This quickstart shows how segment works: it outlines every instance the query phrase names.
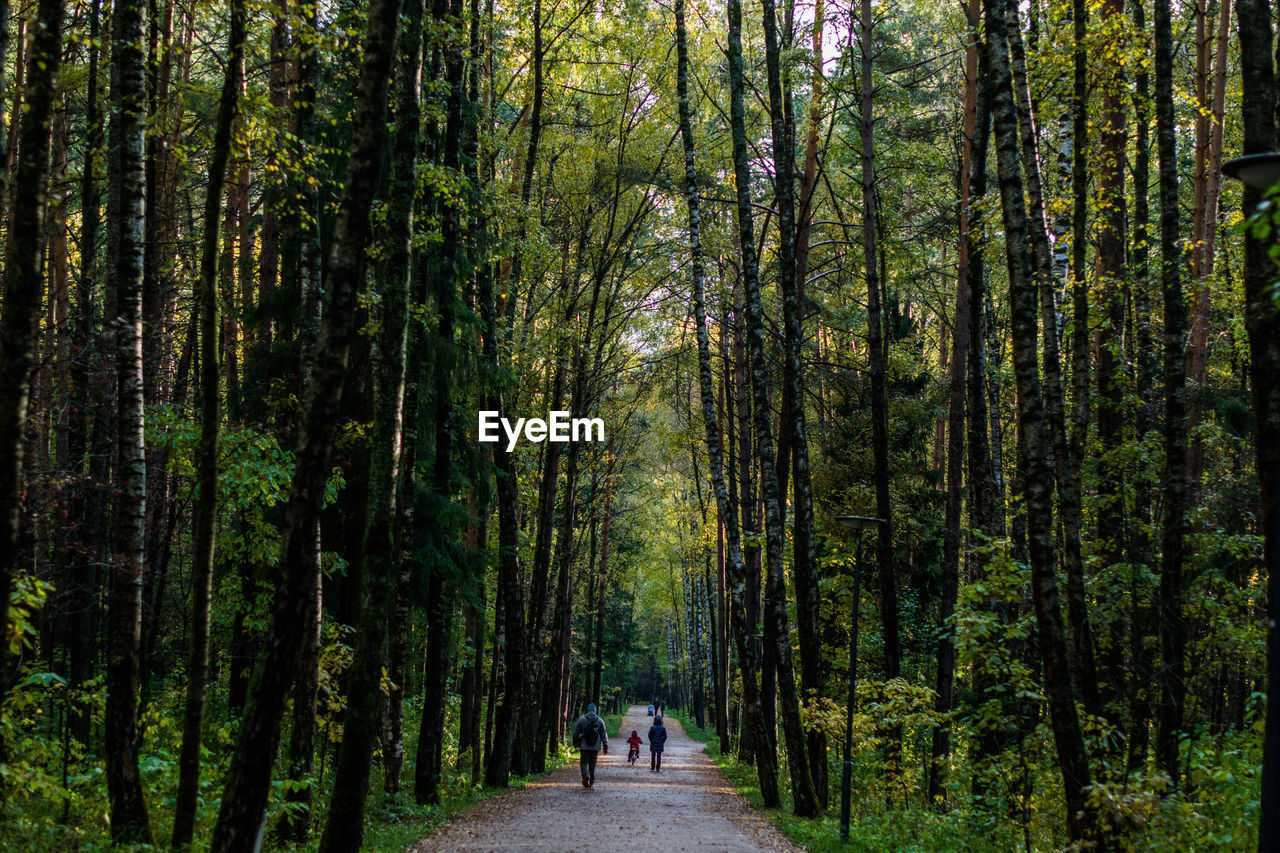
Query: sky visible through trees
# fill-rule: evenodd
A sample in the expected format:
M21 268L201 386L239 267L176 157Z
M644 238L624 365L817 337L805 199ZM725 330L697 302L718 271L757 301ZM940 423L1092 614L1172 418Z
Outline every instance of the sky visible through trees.
M1280 850L1280 714L1269 711L1280 587L1280 198L1266 169L1231 159L1279 148L1276 15L1270 0L857 0L354 0L317 4L280 0L0 0L0 792L0 849L401 850L470 801L556 768L572 755L569 732L583 708L664 702L801 846L838 847L842 772L851 775L852 850Z

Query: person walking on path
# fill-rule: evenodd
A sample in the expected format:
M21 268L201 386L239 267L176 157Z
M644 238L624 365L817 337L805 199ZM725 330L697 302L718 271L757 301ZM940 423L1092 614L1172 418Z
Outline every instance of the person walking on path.
M580 764L583 788L590 788L594 785L597 756L599 752L607 753L607 731L603 720L597 715L595 703L589 703L585 714L578 719L574 729L572 742L574 747L580 750Z
M634 762L639 756L639 748L643 742L639 736L637 730L633 730L631 736L627 740L629 748L627 759L630 763L634 764Z
M648 732L648 737L651 755L651 771L660 772L662 754L667 737L667 733L661 716L657 716Z

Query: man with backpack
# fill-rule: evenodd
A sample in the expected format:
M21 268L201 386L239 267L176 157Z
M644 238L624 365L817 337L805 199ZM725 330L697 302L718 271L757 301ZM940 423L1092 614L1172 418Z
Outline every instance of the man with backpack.
M574 747L580 750L580 764L583 788L591 788L594 784L597 755L601 752L607 754L607 731L603 720L597 715L595 703L589 703L585 714L579 718L574 728L572 742Z

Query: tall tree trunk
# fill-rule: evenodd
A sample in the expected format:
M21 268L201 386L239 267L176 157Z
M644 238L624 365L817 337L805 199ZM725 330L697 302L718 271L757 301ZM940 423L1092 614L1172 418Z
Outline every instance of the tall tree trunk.
M76 332L83 350L73 367L72 380L74 391L69 407L83 407L82 416L90 433L81 452L104 440L109 428L101 427L107 407L99 404L97 389L102 383L103 349L95 343L101 321L97 296L98 250L100 243L100 171L96 162L101 159L103 139L99 58L103 47L93 47L100 42L101 3L95 0L89 6L89 44L87 69L85 162L81 177L80 279L77 288ZM94 645L97 634L97 594L101 536L94 520L104 501L93 487L96 469L107 464L105 459L91 453L82 512L85 524L75 529L72 547L79 553L74 565L68 608L68 695L74 694L93 674ZM90 714L82 701L73 701L70 711L71 734L82 744L88 744L90 735ZM4 52L3 40L7 39L7 2L0 2L0 58Z
M504 624L495 626L495 655L500 645L504 655L502 702L495 717L496 736L486 771L486 785L507 787L511 771L522 772L525 752L517 753L517 729L525 719L520 713L521 706L535 694L529 692L532 663L526 647L535 637L525 626L525 591L518 553L518 487L514 455L505 451L500 442L496 474L499 509L500 562L498 592L500 603L496 615L501 615ZM529 118L529 136L522 170L520 200L522 209L529 205L542 127L543 89L543 16L541 0L535 0L533 9L532 100ZM501 309L506 321L507 344L514 331L515 306L522 274L523 255L518 244L524 235L522 227L517 229L517 249L512 259L509 282ZM494 410L504 401L496 392L492 398ZM491 365L499 365L497 348L491 354ZM521 747L529 741L526 736L518 741Z
M1086 268L1088 243L1088 66L1087 43L1088 25L1086 0L1072 0L1073 48L1072 132L1072 160L1071 169L1072 215L1071 264L1072 284L1072 336L1071 349L1073 406L1070 445L1074 479L1079 481L1088 429L1091 399L1088 272Z
M0 573L0 630L7 633L11 591L16 575L23 493L23 437L27 427L31 382L35 365L43 289L44 217L47 204L52 122L57 93L55 84L62 54L61 38L63 11L62 0L39 0L36 13L39 28L29 52L26 101L21 119L20 156L15 177L23 190L14 196L7 247L3 310L0 328L0 447L9 459L0 466ZM8 643L0 643L0 702L6 696L9 686ZM0 67L7 47L8 3L0 7L0 25L5 33L0 44ZM0 198L5 188L0 182Z
M882 328L881 284L878 272L877 227L875 180L872 67L873 59L873 25L871 0L861 0L859 37L860 58L861 114L860 118L864 272L867 292L869 366L871 397L876 515L885 521L878 525L877 556L880 604L884 649L884 676L887 681L900 676L899 618L894 560L892 515L889 485L885 344ZM901 728L895 728L890 746L895 761L900 748Z
M1268 696L1276 696L1280 682L1280 316L1273 299L1274 264L1267 253L1276 233L1260 237L1246 231L1244 269L1246 316L1250 347L1250 370L1255 418L1255 444L1261 496L1261 524L1264 541L1263 560L1267 578L1269 602L1267 684ZM1241 106L1245 154L1267 153L1277 147L1276 103L1277 87L1272 56L1272 8L1268 0L1237 0L1242 88ZM1264 853L1280 848L1280 707L1270 701L1264 726L1260 821L1258 852ZM1245 185L1243 203L1245 216L1252 215L1262 198L1260 190Z
M1021 484L1026 510L1028 549L1032 571L1032 592L1047 701L1064 787L1069 832L1073 840L1101 840L1101 829L1093 806L1087 805L1085 793L1090 784L1090 772L1082 730L1076 708L1057 586L1051 498L1052 474L1048 466L1043 407L1037 358L1037 289L1028 244L1028 225L1018 158L1018 127L1012 87L1005 0L985 0L985 18L991 54L992 104L1008 268L1014 366L1018 392L1018 425L1020 450L1026 468Z
M991 299L986 273L986 204L991 103L992 98L989 45L984 41L979 44L977 79L985 82L979 91L977 120L973 140L969 239L968 243L971 326L970 345L966 355L968 367L966 402L969 414L966 438L969 485L967 498L971 523L975 531L987 540L1005 537L1004 490L1000 467L1000 447L999 416L992 416L992 400L997 398L996 380L989 376L988 355L992 341ZM979 726L976 733L977 753L981 760L993 758L1001 748L1001 738L988 727ZM990 671L980 666L974 677L974 692L986 702L989 692L998 688ZM984 548L975 548L971 558L971 570L974 577L985 578L989 552ZM980 27L981 5L973 9L972 27ZM976 780L973 786L975 794L982 792L983 784Z
M1159 158L1161 260L1164 306L1165 462L1164 485L1165 490L1159 615L1161 656L1160 682L1161 688L1157 718L1156 755L1159 766L1170 778L1175 788L1179 787L1178 743L1182 725L1185 694L1184 665L1187 629L1181 603L1184 588L1183 563L1187 438L1186 415L1186 369L1185 354L1187 313L1182 297L1177 164L1176 159L1176 119L1173 100L1172 29L1169 0L1155 0L1155 102L1157 147Z
M197 463L197 496L194 514L195 552L192 559L192 619L187 671L188 680L182 743L179 758L179 780L171 845L176 849L192 843L197 810L208 663L212 589L217 518L219 434L221 411L218 269L219 231L222 197L231 145L231 135L238 109L240 84L244 71L245 8L243 0L232 0L227 61L207 179L198 301L201 336L201 434Z
M1079 481L1067 432L1056 298L1059 287L1050 244L1036 127L1016 4L1010 3L1006 11L1014 25L1009 27L1011 67L1018 113L1019 137L1029 205L1031 240L1040 303L1043 352L1045 413L1053 455L1055 480L1059 496L1064 565L1067 585L1068 630L1071 642L1073 674L1081 689L1086 711L1097 714L1099 705L1093 634L1088 610L1081 533L1084 525ZM1123 175L1124 112L1115 90L1103 93L1108 121L1101 188L1107 213L1100 242L1115 264L1112 274L1118 278L1124 262L1122 241L1124 220ZM1117 288L1111 292L1112 322L1118 334L1123 318L1113 313L1124 309ZM1114 364L1107 370L1099 366L1099 377L1116 372Z
M744 658L739 649L739 668L745 680L749 671L752 683L764 683L762 652L754 637L759 633L762 562L758 522L758 491L755 486L753 440L749 383L747 372L745 303L740 302L735 306L733 383L737 414L738 462L736 476L730 481L737 486L737 506L741 514L745 573L745 598L741 620L736 616L732 618L736 631L740 626L752 647L752 654ZM739 740L739 760L749 764L755 763L756 739L759 727L749 716L750 710L744 697L742 728L743 733ZM765 723L764 698L759 698L761 725ZM769 749L767 739L760 748ZM738 276L739 292L742 275L740 271Z
M145 222L144 193L144 126L146 122L146 94L144 44L145 6L137 0L128 0L113 7L112 112L109 169L109 224L107 276L115 291L116 311L114 322L117 380L115 480L118 494L112 525L112 564L110 607L110 649L107 674L106 737L108 791L111 803L111 830L114 843L152 843L137 760L137 729L146 483L142 359L142 295Z
M769 431L768 391L763 339L763 320L758 281L758 264L755 251L744 103L745 72L741 41L741 0L728 0L728 53L731 96L731 120L738 230L742 260L742 277L748 318L746 334L751 352L758 442L762 451L759 455L762 477L768 476L773 482L773 527L778 528L777 480ZM776 807L780 802L777 784L776 758L764 725L762 710L755 688L755 674L760 658L761 647L749 636L746 583L749 578L745 572L734 580L734 623L739 626L737 642L743 677L743 703L747 729L751 731L763 802L768 807ZM770 560L772 572L775 557L777 571L782 571L780 530L774 530L778 534ZM749 503L754 497L748 489L742 498Z
M434 458L432 466L433 500L446 507L452 504L454 410L453 393L454 382L455 304L458 298L458 277L462 211L460 205L441 199L441 245L435 255L435 297L439 314L438 335L443 361L434 365ZM429 606L423 707L415 772L415 799L420 803L436 803L443 762L445 703L456 589L440 562L431 570L428 581ZM462 42L455 40L445 48L446 117L442 150L444 167L450 174L461 174L461 143L464 88ZM435 11L438 18L458 19L462 12L461 0L451 0L446 8L437 3ZM438 524L442 538L457 535L450 525ZM427 422L420 412L420 422Z
M1125 77L1121 68L1112 67L1103 83L1103 124L1100 136L1101 149L1097 190L1100 213L1097 266L1104 316L1097 334L1098 438L1103 459L1099 469L1098 545L1105 565L1113 565L1123 561L1124 497L1123 466L1113 459L1123 443L1124 373L1123 369L1124 295L1126 268L1126 227L1125 155L1127 144ZM1113 704L1122 694L1125 677L1123 637L1116 620L1099 643L1099 654L1107 670L1103 690L1098 690L1096 672L1090 673L1093 651L1084 647L1080 629L1072 631L1076 644L1078 680L1087 712L1117 718ZM1102 11L1111 20L1122 21L1123 7L1121 0L1108 0ZM1076 598L1073 585L1069 587L1069 607ZM1065 517L1064 528L1080 529Z
M304 569L312 579L307 586L302 644L293 678L293 708L289 748L289 778L295 782L311 780L314 759L323 609L320 555L321 548L319 519L316 515L309 522L303 556L309 565ZM298 371L306 388L315 363L314 354L319 332L321 297L319 282L320 249L317 205L318 193L306 176L298 176L291 185L300 210L309 215L296 218L299 245L294 273L299 302L298 331L300 355ZM295 130L303 145L312 146L316 140L314 108L318 58L318 47L299 37L296 87ZM280 833L284 839L300 843L307 838L311 825L315 786L306 783L291 790L286 797L294 807ZM317 22L314 5L303 7L302 27L313 33Z
M594 644L594 657L590 662L592 674L588 701L599 703L601 699L603 672L605 612L607 597L613 495L615 458L613 452L613 440L611 436L606 446L605 493L601 525L600 553L597 573L598 577L595 607Z
M779 429L789 437L791 463L794 468L793 576L795 585L802 693L787 696L786 677L780 673L784 690L782 698L795 813L802 816L816 816L828 800L826 738L820 727L804 732L800 717L800 703L821 689L822 657L818 632L820 605L814 543L814 516L804 401L803 350L803 306L800 300L798 278L806 272L797 266L794 179L795 139L789 76L782 68L774 0L763 0L762 4L779 238L779 286L782 296L785 345L783 411ZM778 495L780 527L786 491L779 483ZM784 619L779 628L790 652L790 642Z
M306 393L294 473L282 536L283 545L268 642L255 672L210 849L223 853L251 848L262 827L270 787L272 763L279 741L284 702L311 619L308 606L313 604L315 527L330 470L329 458L339 418L339 409L356 314L356 297L371 229L369 211L373 203L386 132L384 82L392 65L400 0L373 0L369 8L354 114L351 150L325 268L325 306Z
M972 223L972 176L980 97L978 73L979 44L976 30L966 45L962 156L959 166L958 243L959 260L957 273L955 314L952 327L947 426L947 500L944 525L942 594L939 609L940 634L938 652L935 710L942 716L953 709L956 653L954 631L949 624L958 596L962 542L961 513L962 509L966 371L971 332L970 289L970 250ZM934 726L929 774L929 804L945 808L946 784L951 747L950 723L942 722ZM979 0L971 0L968 13L975 21L980 13Z
M13 88L15 99L7 112L8 122L0 116L0 218L3 218L9 197L7 192L13 163L10 157L17 152L12 151L11 134L20 127L17 118L20 114L23 94L23 76L24 18L19 16L18 47L15 65L16 84ZM10 37L11 7L9 0L0 0L0 58L7 61ZM5 72L7 68L4 63L0 63L0 86L5 86ZM101 127L97 131L98 142L101 147Z
M374 362L377 382L367 508L360 575L364 594L356 647L348 674L347 709L334 783L343 796L333 798L320 847L322 853L359 850L363 838L365 801L368 793L373 748L379 733L377 706L401 560L397 508L404 415L405 382L414 209L416 198L422 56L421 38L424 7L422 0L407 0L398 42L399 55L395 107L396 131L392 139L391 170L388 192L387 240L389 255L383 286L379 344Z
M502 652L501 687L502 699L494 718L495 735L485 772L485 785L505 787L509 784L519 711L524 701L523 666L525 662L525 597L518 543L519 537L518 486L514 455L500 442L495 453L495 473L499 526L499 563L495 620L494 656ZM520 200L522 209L529 205L541 131L543 98L542 0L534 0L532 65L533 89L529 121L529 137L522 171ZM506 322L505 335L508 339L512 332L518 286L521 278L522 255L518 249L512 259L510 280L501 310ZM482 297L482 311L489 310L484 348L487 362L496 370L500 362L498 345L497 304L490 310ZM489 398L489 409L506 413L505 399L494 389ZM496 695L500 686L495 678L494 689ZM516 238L523 237L522 228Z
M483 316L486 309L484 303L492 295L492 265L488 259L489 236L480 169L482 128L490 128L491 121L487 100L482 100L481 74L487 55L488 33L481 30L481 6L479 0L471 0L469 18L470 58L468 76L468 99L471 105L464 127L463 161L471 195L471 222L469 230L473 257L477 260L474 273L475 296L472 305ZM469 749L472 784L478 784L482 778L483 713L485 693L484 665L486 640L485 619L487 608L485 573L483 567L478 574L474 602L468 611L467 637L473 648L473 657L463 678L463 702L471 708L460 723L459 758ZM488 554L488 522L492 500L488 483L493 463L492 452L486 452L481 459L475 485L475 519L471 528L475 536L475 547L479 553ZM480 327L478 345L483 355L487 329ZM484 403L488 392L481 386L476 403ZM468 690L467 673L472 678Z
M731 738L729 675L729 645L730 631L728 609L728 572L729 564L726 539L728 519L726 513L733 513L737 505L737 497L734 490L734 451L732 393L729 387L732 377L728 354L731 312L728 299L722 296L719 342L722 375L719 391L723 403L718 412L724 414L724 432L717 431L717 436L721 441L721 457L726 469L721 474L726 477L728 486L728 502L722 511L717 500L718 539L720 548L715 587L716 629L718 640L718 654L715 661L717 672L716 684L717 728L721 755L729 755L732 749ZM727 447L729 458L724 458Z
M1197 116L1197 137L1195 187L1196 210L1199 221L1193 224L1193 241L1190 275L1195 287L1193 316L1187 347L1187 375L1192 386L1201 386L1205 381L1209 355L1208 345L1216 240L1218 228L1225 103L1225 90L1232 0L1219 0L1219 16L1212 70L1212 94L1209 89L1208 36L1203 34L1204 81L1197 80L1197 96L1202 113ZM1205 449L1203 439L1194 434L1200 418L1199 406L1191 405L1189 431L1192 435L1187 464L1188 495L1186 504L1193 505L1197 500L1202 480ZM1200 140L1202 121L1208 138Z
M1153 401L1156 384L1156 370L1152 330L1150 297L1149 248L1150 76L1144 65L1135 72L1135 151L1133 159L1134 209L1131 279L1134 284L1134 346L1136 350L1136 384L1141 398L1135 429L1136 435L1145 435L1154 419ZM1141 479L1136 485L1134 502L1143 525L1130 525L1130 562L1134 567L1131 577L1130 638L1132 665L1130 686L1128 727L1130 732L1126 765L1132 773L1145 766L1150 739L1152 669L1154 652L1146 638L1155 633L1151 605L1152 595L1144 573L1151 560L1151 542L1145 528L1151 517L1151 485ZM1134 32L1146 39L1145 6L1143 0L1132 3Z

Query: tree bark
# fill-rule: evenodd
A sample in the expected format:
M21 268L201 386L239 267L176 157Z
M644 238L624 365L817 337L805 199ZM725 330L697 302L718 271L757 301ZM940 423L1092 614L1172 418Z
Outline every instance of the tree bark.
M1067 595L1068 627L1075 681L1080 685L1086 711L1100 713L1092 626L1087 603L1081 535L1084 526L1079 479L1067 432L1056 298L1059 288L1050 244L1036 127L1016 4L1010 3L1007 13L1015 25L1009 27L1010 57L1018 114L1019 137L1029 205L1031 243L1039 294L1043 340L1044 403L1059 498ZM1124 110L1114 89L1104 92L1104 112L1107 122L1100 189L1106 213L1100 241L1099 275L1111 262L1111 276L1121 277L1124 261L1123 239L1125 211L1123 189ZM1114 349L1106 351L1099 362L1099 382L1118 392L1119 384L1102 380L1116 373ZM1109 290L1110 319L1118 339L1123 320L1118 286ZM1118 437L1119 419L1115 419L1109 434ZM1116 408L1120 400L1107 397Z
M1204 60L1204 81L1197 80L1197 96L1202 112L1197 118L1197 136L1195 194L1199 222L1193 224L1194 245L1189 273L1194 284L1194 310L1187 346L1187 375L1192 386L1201 386L1205 382L1209 356L1209 337L1216 241L1218 228L1225 105L1225 90L1232 0L1219 0L1219 17L1211 76L1208 67L1208 35L1202 35ZM1188 505L1194 505L1198 499L1203 471L1205 449L1203 440L1195 432L1200 420L1199 405L1191 405L1188 429L1191 439L1187 463ZM1200 140L1202 121L1207 139ZM1212 95L1208 89L1212 78Z
M1072 376L1073 406L1070 444L1074 480L1079 481L1090 415L1090 386L1089 286L1086 266L1088 243L1088 82L1087 75L1088 61L1086 41L1088 32L1086 0L1072 0L1073 48L1072 146L1071 185L1073 203L1071 251L1072 297Z
M816 816L827 803L827 739L821 728L805 732L800 720L800 707L822 688L822 652L818 636L819 606L817 566L814 555L813 483L809 473L809 439L805 423L804 398L804 306L800 300L800 280L806 272L796 264L795 125L792 119L790 80L782 68L780 40L773 0L763 0L765 66L769 93L769 126L773 142L773 184L778 213L778 287L782 294L782 321L786 352L782 368L783 396L782 417L777 429L786 436L795 473L795 519L792 528L792 570L796 592L796 621L800 642L800 692L788 698L785 675L780 674L783 688L782 715L787 734L787 757L796 816ZM781 526L786 503L786 472L778 473L778 517ZM790 658L790 633L782 623L780 627ZM782 467L786 469L786 454L780 452ZM783 584L782 606L785 611L786 590Z
M951 331L951 358L948 381L948 413L946 430L947 500L945 512L942 570L942 593L939 608L940 635L938 649L935 710L942 716L953 709L956 655L955 632L948 623L954 612L959 586L959 567L963 535L961 525L965 415L966 360L970 344L971 326L969 267L970 262L972 178L975 138L979 111L978 36L975 31L966 45L962 156L959 166L958 241L958 261L955 311ZM951 749L950 723L942 722L934 726L929 774L929 804L945 808L946 795L945 783ZM979 0L970 0L969 16L976 21L980 11Z
M794 135L789 80L781 67L780 46L774 0L762 0L775 188L779 235L779 286L782 296L786 356L783 371L787 398L779 430L788 433L794 476L793 566L803 695L795 689L793 674L781 672L790 662L790 643L786 609L785 577L780 562L776 572L769 566L780 597L777 619L782 715L788 743L787 755L792 784L794 812L799 816L816 816L826 803L826 740L820 728L805 734L799 710L807 693L821 689L822 657L817 629L820 609L813 540L814 518L804 403L802 307L798 295L796 248L794 173ZM771 499L777 502L779 548L784 542L782 514L784 497L776 470L766 474L766 508ZM776 497L769 498L769 478L775 481Z
M112 113L109 167L109 227L107 275L116 292L114 327L117 380L115 481L118 495L112 525L112 562L110 606L110 650L107 673L106 740L108 792L111 803L111 830L114 843L151 843L151 835L138 767L137 731L146 477L142 359L142 296L145 222L144 193L144 126L146 122L146 95L144 46L145 6L136 0L129 0L113 7Z
M369 7L354 114L351 151L325 269L325 305L306 393L295 467L282 536L283 547L265 652L255 671L210 848L218 853L250 849L263 828L272 764L278 745L285 698L306 634L315 581L313 552L316 520L323 500L356 314L356 296L371 229L369 211L373 203L386 132L384 83L393 62L399 0L374 0Z
M881 285L878 266L873 107L873 25L871 0L861 0L859 32L860 56L861 115L859 121L861 141L861 182L863 217L863 256L867 296L868 337L876 514L885 521L878 525L877 558L881 618L884 635L884 676L886 680L899 678L901 653L893 541L893 529L889 482L885 343L882 327ZM901 748L901 730L896 728L891 738L898 742L889 746L895 758Z
M1105 841L1093 807L1087 804L1085 793L1090 784L1090 772L1081 725L1077 714L1057 586L1051 498L1052 473L1047 461L1043 406L1037 358L1037 290L1031 258L1028 253L1028 226L1018 156L1018 132L1010 66L1008 25L1003 0L985 0L985 18L991 54L992 104L1008 268L1014 368L1018 391L1019 443L1026 468L1022 483L1032 575L1032 591L1046 694L1063 782L1069 834L1073 840Z
M502 652L501 685L495 678L494 691L496 697L501 686L502 699L494 716L495 735L485 771L485 785L507 788L512 768L517 723L524 698L523 665L525 658L525 590L519 555L519 497L514 455L500 442L495 451L495 473L499 528L499 561L494 639L494 656ZM542 127L543 87L542 0L534 0L532 65L533 89L529 120L529 137L523 165L520 196L521 208L527 208L532 194L532 182ZM487 363L496 371L500 364L497 317L500 312L505 320L504 336L509 347L512 332L517 292L521 277L522 257L519 247L524 228L517 228L517 249L512 258L509 282L502 305L488 303L481 297L482 312L488 311L484 349ZM495 389L489 396L488 409L506 412L504 396Z
M309 520L303 555L308 564L305 570L311 578L306 594L302 645L293 677L293 708L289 748L289 778L295 782L307 782L288 793L287 798L297 809L280 829L281 838L299 843L305 841L310 831L315 787L311 782L315 750L323 605L319 515ZM297 370L306 388L315 363L314 355L321 317L321 294L319 284L320 241L318 215L318 194L307 176L298 176L291 187L305 216L296 217L298 243L295 275L299 307L297 322L300 356ZM295 120L296 132L303 145L312 146L317 144L314 109L319 47L300 37L298 43ZM315 5L303 7L302 26L311 33L316 29Z
M422 0L408 0L403 9L404 22L399 34L395 111L396 131L392 139L391 172L388 190L387 241L389 255L383 286L379 344L375 355L376 389L372 451L360 575L365 590L356 647L348 674L347 710L334 784L344 795L333 798L320 847L322 853L359 850L363 838L364 808L369 786L372 751L379 734L377 707L401 561L397 507L404 420L405 381L414 211L416 197L422 55L421 38L424 7Z
M69 407L83 407L82 417L89 433L81 452L109 441L110 428L105 426L107 406L99 405L104 370L102 349L96 342L102 320L97 290L98 258L100 242L100 169L95 166L102 155L103 133L101 114L100 57L103 47L89 48L86 88L86 160L81 177L80 279L77 286L76 332L83 350L72 369L73 396ZM86 523L74 531L73 546L80 554L74 565L68 608L68 695L72 694L93 676L94 643L98 633L98 566L101 560L101 525L96 523L104 503L93 476L107 464L107 454L90 454L82 512ZM83 701L73 701L70 711L70 732L81 744L89 743L91 716ZM101 3L93 0L89 9L89 40L92 45L101 42ZM6 2L0 2L0 57L3 57L8 26Z
M761 307L751 201L744 100L745 74L741 40L741 0L728 0L728 53L731 99L730 115L733 151L738 231L742 261L742 275L747 317L746 339L751 353L752 386L754 393L755 421L762 480L772 481L772 502L766 501L767 525L772 530L766 539L771 539L770 571L781 572L782 549L776 472L769 423L768 389L763 336L763 313ZM743 678L743 703L747 726L752 733L762 799L766 807L776 807L780 802L777 784L776 756L764 725L762 709L755 691L755 674L761 654L758 641L747 636L747 576L734 579L734 622L740 626L738 641ZM754 500L750 492L743 492L744 501Z
M1263 559L1268 585L1268 638L1267 695L1276 696L1280 682L1280 316L1273 299L1275 266L1267 251L1277 235L1273 232L1260 238L1246 231L1244 269L1247 326L1250 346L1250 371L1255 419L1255 448L1261 495L1261 526L1264 540ZM1237 0L1242 88L1241 106L1245 155L1276 150L1278 128L1276 123L1277 87L1272 55L1272 8L1268 0ZM1280 847L1280 707L1269 701L1264 729L1258 853L1267 853ZM1242 211L1252 216L1262 198L1261 191L1245 185Z
M1144 65L1135 72L1134 110L1135 114L1135 152L1133 158L1134 213L1130 279L1133 283L1133 332L1136 368L1136 386L1141 394L1134 431L1138 435L1146 435L1154 419L1153 402L1156 385L1156 371L1151 318L1149 260L1150 75ZM1136 484L1134 503L1143 525L1130 525L1131 574L1130 639L1132 665L1127 725L1129 729L1127 767L1133 773L1145 766L1150 739L1152 670L1154 651L1146 639L1155 632L1151 605L1152 593L1145 573L1152 559L1150 536L1145 531L1152 515L1151 485L1143 480ZM1145 4L1138 0L1132 4L1134 31L1146 37Z
M218 505L218 459L221 410L218 269L219 230L222 197L231 145L231 135L238 110L240 83L244 72L245 8L243 0L232 0L226 72L220 97L217 120L208 173L198 299L201 336L200 370L201 408L201 435L197 461L197 495L194 517L195 552L192 559L192 620L187 672L188 681L182 742L179 758L179 780L171 845L175 850L192 843L197 812L208 662L212 590Z
M1173 100L1172 29L1169 0L1156 0L1154 9L1155 43L1155 104L1160 193L1161 271L1164 302L1164 331L1165 437L1164 508L1159 614L1161 657L1160 680L1161 688L1157 717L1156 754L1158 764L1169 776L1175 789L1179 787L1178 743L1181 732L1185 694L1184 665L1187 630L1182 601L1185 580L1183 574L1184 520L1186 508L1186 462L1187 450L1185 353L1187 314L1182 295L1176 139L1176 119Z
M27 90L20 130L20 153L15 178L24 191L14 194L7 246L2 326L0 330L0 447L8 458L0 467L0 595L0 630L7 632L12 585L16 577L24 483L23 456L32 378L35 367L43 288L44 216L48 201L49 158L53 113L57 98L56 81L62 53L61 39L63 12L62 0L39 0L36 11L38 28L28 56ZM0 643L0 702L10 687L8 642ZM7 49L8 3L0 4L0 66ZM0 180L0 199L5 188ZM9 115L19 115L16 107Z

